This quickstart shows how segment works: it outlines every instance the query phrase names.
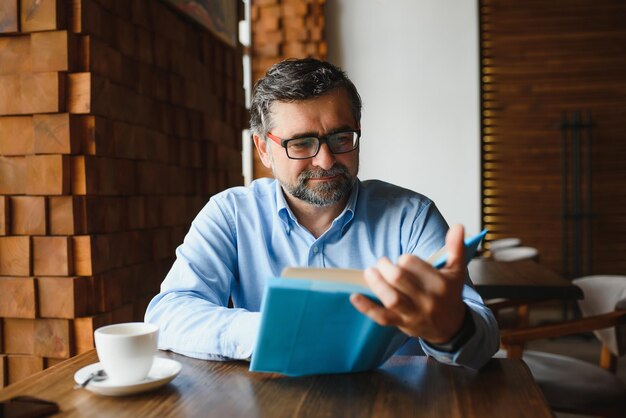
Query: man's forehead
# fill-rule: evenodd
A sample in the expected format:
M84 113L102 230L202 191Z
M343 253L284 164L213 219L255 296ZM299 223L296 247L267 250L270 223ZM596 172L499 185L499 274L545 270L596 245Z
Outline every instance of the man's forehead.
M304 132L299 132L303 129L308 130L313 129L313 132L317 132L320 126L325 128L334 130L341 127L351 129L357 128L353 115L350 101L348 96L344 89L340 90L335 90L318 97L304 100L292 101L275 101L270 105L270 109L272 129L279 129L288 133L306 133Z

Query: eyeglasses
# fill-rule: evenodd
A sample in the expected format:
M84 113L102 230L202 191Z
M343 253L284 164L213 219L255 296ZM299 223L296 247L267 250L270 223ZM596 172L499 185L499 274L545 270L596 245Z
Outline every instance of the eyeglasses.
M325 142L330 150L334 154L341 154L351 152L358 148L361 134L360 130L339 132L320 137L305 137L289 139L282 139L268 132L267 136L275 142L285 148L288 158L298 160L312 158L317 155L321 147L322 142Z

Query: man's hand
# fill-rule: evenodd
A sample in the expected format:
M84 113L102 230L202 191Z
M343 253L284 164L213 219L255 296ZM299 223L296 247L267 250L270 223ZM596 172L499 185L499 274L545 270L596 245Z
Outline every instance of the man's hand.
M352 294L350 299L355 308L379 324L387 326L395 326L408 335L422 338L431 344L442 344L448 342L460 329L463 322L466 310L461 297L465 276L464 231L463 226L455 225L447 232L446 243L448 255L447 263L443 269L437 270L428 263L412 255L402 255L395 266L388 258L381 258L376 266L366 270L364 274L366 282L384 306L380 306L362 294Z

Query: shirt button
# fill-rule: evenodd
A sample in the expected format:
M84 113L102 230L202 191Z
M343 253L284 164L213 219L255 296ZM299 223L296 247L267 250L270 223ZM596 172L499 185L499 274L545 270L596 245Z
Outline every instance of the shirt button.
M236 352L238 355L242 355L243 353L243 348L241 346L237 346L236 348Z
M313 251L316 255L319 251L319 248L316 246L317 247L313 247Z

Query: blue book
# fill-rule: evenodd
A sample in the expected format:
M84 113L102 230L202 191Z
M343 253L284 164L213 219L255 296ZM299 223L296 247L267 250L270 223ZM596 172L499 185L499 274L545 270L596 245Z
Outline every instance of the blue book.
M378 325L353 307L349 300L350 293L360 293L379 301L364 281L362 270L310 268L286 268L279 278L275 277L268 280L262 301L260 330L251 360L250 371L259 372L273 372L293 376L320 374L357 372L373 369L380 366L402 346L408 337L397 328ZM473 257L486 231L465 240L466 263ZM434 254L429 260L436 268L444 267L447 257L443 250Z

